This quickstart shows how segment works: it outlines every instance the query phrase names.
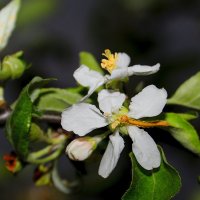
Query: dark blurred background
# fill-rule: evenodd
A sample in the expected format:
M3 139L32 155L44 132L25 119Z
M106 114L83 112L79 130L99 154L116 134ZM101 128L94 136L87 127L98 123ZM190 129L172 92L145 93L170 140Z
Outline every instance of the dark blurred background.
M55 77L59 79L52 85L60 87L72 87L76 84L72 74L79 65L79 59L78 55L80 51L88 51L94 54L100 62L102 52L107 48L115 52L127 52L132 58L131 64L144 64L151 65L161 62L161 69L157 74L146 77L132 77L128 88L130 92L142 80L145 85L152 84L166 88L170 97L181 83L200 70L200 0L170 0L166 1L158 0L98 0L74 0L22 0L22 6L15 31L6 49L1 53L1 57L23 49L26 62L33 64L21 79L9 82L6 88L6 96L9 103L13 102L17 97L22 87L29 82L31 78L37 75L44 77ZM130 176L130 165L126 151L124 152L116 170L108 180L104 180L97 176L98 159L96 164L88 161L89 170L92 175L84 181L83 191L68 197L50 187L36 188L32 182L32 168L28 167L15 178L6 172L0 158L0 200L10 199L19 200L55 200L74 199L88 200L119 199L129 184ZM180 193L173 199L180 200L200 200L200 186L196 178L200 173L200 161L198 157L186 150L171 138L168 133L158 130L151 130L150 133L163 148L169 161L180 173L183 184ZM74 173L72 164L65 158L61 164L61 171L72 179ZM0 156L10 151L10 146L5 139L2 131L0 138ZM194 124L200 133L200 119ZM0 0L1 8L10 1ZM169 106L169 110L175 109Z

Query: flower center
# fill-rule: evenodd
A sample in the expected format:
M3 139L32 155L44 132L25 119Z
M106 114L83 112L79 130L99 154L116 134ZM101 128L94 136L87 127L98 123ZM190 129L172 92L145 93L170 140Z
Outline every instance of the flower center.
M121 121L122 116L124 116L128 113L128 109L126 107L122 106L118 112L109 116L107 116L108 120L109 121L111 130L115 130L116 128L122 124Z
M116 62L118 58L118 54L116 53L112 54L110 50L108 49L106 49L104 53L102 55L106 57L106 59L102 59L101 66L101 67L105 69L110 73L116 68Z

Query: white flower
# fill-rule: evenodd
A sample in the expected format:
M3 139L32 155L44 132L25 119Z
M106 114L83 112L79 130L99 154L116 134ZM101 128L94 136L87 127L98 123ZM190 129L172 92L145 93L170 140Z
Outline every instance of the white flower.
M159 63L151 67L150 66L140 65L129 66L131 60L129 56L125 53L117 53L113 54L107 49L103 54L106 58L107 59L102 59L102 63L101 64L102 68L106 69L110 74L110 76L108 76L108 80L119 79L134 75L149 75L155 73L159 70L160 66L160 64Z
M111 123L109 119L112 115L112 113L117 112L118 112L122 105L126 97L125 95L119 92L113 92L106 90L102 90L98 95L98 99L100 110L95 106L87 103L80 103L76 104L71 107L68 108L62 113L61 124L64 129L68 131L72 131L76 134L80 136L83 136L89 133L93 130L99 128L104 127ZM100 112L103 111L104 115Z
M119 53L111 54L110 50L105 50L105 52L103 55L108 59L102 59L102 63L101 64L102 68L106 69L110 74L111 75L106 75L104 76L100 73L96 71L90 69L86 66L85 65L81 65L74 73L74 77L79 84L85 87L89 87L89 89L88 93L84 98L83 100L90 96L96 89L104 84L109 81L116 79L121 79L134 75L148 75L156 73L159 69L160 68L160 64L159 63L153 66L139 65L134 65L129 67L130 61L130 57L125 53Z
M96 106L86 103L81 103L74 105L70 108L66 109L62 114L62 118L61 123L63 128L68 131L72 131L80 136L86 135L95 129L109 125L114 132L114 134L110 135L110 140L99 167L99 174L104 178L108 177L116 165L120 155L124 147L124 143L123 138L119 135L120 127L122 126L126 126L129 134L133 142L132 146L132 150L135 155L138 162L142 167L149 170L160 166L160 154L154 141L143 129L137 127L150 127L151 123L137 120L140 118L157 116L162 112L167 100L167 94L165 89L158 89L153 84L145 88L138 94L132 98L129 108L129 111L123 108L122 106L125 100L125 95L119 92L112 92L107 90L103 90L98 94L99 110ZM154 122L152 125L157 126Z

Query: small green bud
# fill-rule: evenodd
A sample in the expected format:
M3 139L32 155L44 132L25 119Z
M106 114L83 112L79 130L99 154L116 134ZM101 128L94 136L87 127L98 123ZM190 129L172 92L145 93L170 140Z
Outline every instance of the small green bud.
M50 164L49 166L45 165L40 165L35 169L34 174L33 180L36 186L42 186L51 184L51 177L52 167Z
M128 135L128 131L126 126L123 126L119 128L120 133L124 135Z
M27 67L26 66L25 62L20 58L22 56L22 52L21 51L16 53L15 54L6 56L3 60L1 64L0 75L0 80L6 80L10 78L11 79L16 79L22 76Z

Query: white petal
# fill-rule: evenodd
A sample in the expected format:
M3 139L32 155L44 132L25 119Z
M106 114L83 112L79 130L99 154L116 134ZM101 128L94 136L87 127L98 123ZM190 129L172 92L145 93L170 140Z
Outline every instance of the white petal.
M121 68L126 67L128 67L130 63L130 57L125 53L117 53L118 56L117 61L116 63L117 67Z
M118 112L119 110L122 106L123 102L124 102L126 97L125 94L119 92L115 92L107 90L102 90L98 93L98 97L99 107L104 113L109 113Z
M158 64L157 64L153 66L139 65L135 65L131 67L128 67L128 74L129 76L134 75L148 75L156 73L158 70L159 72L160 66L159 62Z
M160 64L155 64L157 65L151 66L135 65L131 67L126 67L120 68L120 67L113 70L110 76L107 76L107 78L108 80L119 79L125 78L133 75L148 75L156 73L159 69L160 68Z
M164 88L160 89L159 89L153 85L152 85L145 87L143 90L131 99L131 103L129 107L130 110L129 115L129 116L134 118L137 119L144 117L151 117L159 115L162 111L167 101L167 93L165 89Z
M0 11L0 50L2 50L7 44L9 38L15 26L16 19L17 15L20 5L20 1L18 0L14 0L12 1Z
M72 106L64 111L63 111L61 119L61 124L63 128L64 129L68 131L72 131L76 134L80 136L83 136L95 129L98 128L106 126L108 124L105 118L95 106L87 103L80 103Z
M88 95L90 95L99 87L104 84L105 79L103 75L96 71L92 70L90 70L87 66L83 65L81 65L74 73L73 75L77 82L80 84L85 87L89 87L89 90Z
M110 135L110 139L108 145L104 154L101 161L99 168L98 174L103 177L106 178L108 177L115 167L119 159L121 153L124 147L124 141L122 137L120 136L118 131L117 131L112 135Z
M147 170L151 170L160 166L161 160L160 152L159 151L156 144L149 134L142 129L137 128L139 127L133 126L129 126L128 129L129 135L131 138L133 142L132 146L132 150L138 162L143 168Z
M129 76L128 71L128 67L123 67L125 68L117 68L113 70L110 76L106 76L108 80L119 79L125 78Z

